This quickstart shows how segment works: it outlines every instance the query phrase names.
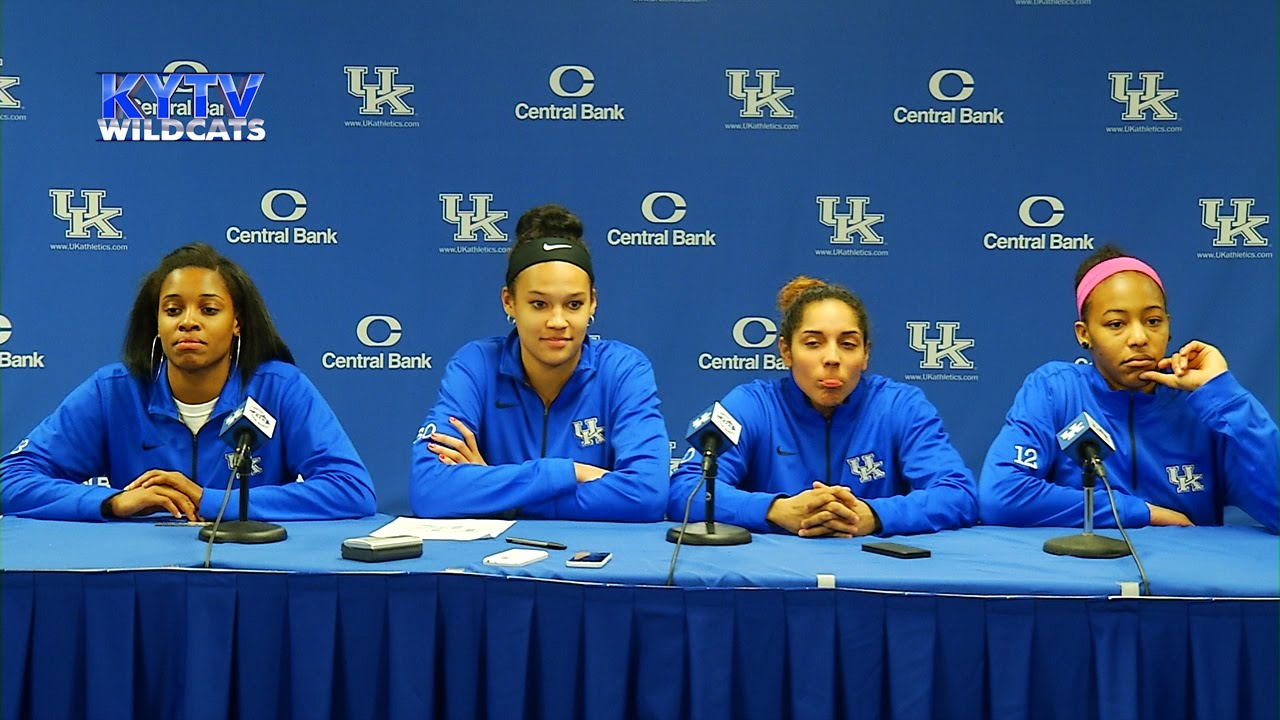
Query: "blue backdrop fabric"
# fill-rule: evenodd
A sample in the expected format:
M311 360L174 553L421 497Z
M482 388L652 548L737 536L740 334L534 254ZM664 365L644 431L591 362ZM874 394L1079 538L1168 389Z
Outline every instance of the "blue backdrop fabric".
M372 470L382 512L406 513L410 446L449 356L466 341L507 330L499 300L505 258L519 213L542 202L562 202L583 217L598 276L599 306L593 332L640 347L653 360L675 458L689 418L741 381L778 374L776 290L798 272L846 284L864 299L871 317L872 371L919 385L936 405L967 464L976 469L1024 375L1048 359L1083 360L1072 336L1074 268L1091 249L1113 241L1152 263L1166 280L1175 346L1195 337L1221 346L1237 377L1277 415L1277 11L1275 2L988 0L972 3L696 1L384 2L361 7L341 2L93 5L52 0L5 4L0 11L0 383L0 447L11 448L89 372L117 358L137 282L169 249L194 240L209 242L251 271L302 368L327 397ZM202 72L262 80L247 114L263 138L243 141L102 141L103 77ZM143 82L136 94L145 121L159 125L154 95ZM234 102L214 92L206 121L231 119ZM187 90L174 96L173 117L199 115Z

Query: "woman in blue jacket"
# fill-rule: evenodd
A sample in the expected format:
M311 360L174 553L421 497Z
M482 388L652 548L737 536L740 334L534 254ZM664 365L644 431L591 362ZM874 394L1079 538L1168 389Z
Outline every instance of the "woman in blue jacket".
M1076 274L1076 341L1092 355L1093 365L1049 362L1028 375L987 455L980 477L980 514L984 523L1021 526L1082 526L1084 499L1080 466L1070 454L1060 450L1056 434L1085 411L1107 431L1117 448L1104 462L1122 523L1127 527L1154 525L1221 525L1224 505L1238 505L1273 533L1277 530L1277 456L1280 443L1277 426L1258 401L1235 380L1218 348L1195 339L1165 357L1171 329L1163 284L1152 267L1107 245L1084 261ZM1101 483L1096 488L1094 524L1116 527Z
M758 380L736 387L721 402L742 427L738 443L720 456L716 492L718 520L759 532L784 531L806 537L921 533L972 525L976 514L974 479L949 441L938 414L919 389L866 372L870 354L869 322L862 302L843 287L801 276L784 286L778 296L782 319L778 350L791 373L778 380ZM673 474L668 504L670 518L683 518L688 498L702 475L697 458L683 462ZM693 502L690 520L703 520L703 503Z
M144 279L131 311L124 346L124 362L105 366L80 385L9 454L0 460L0 513L58 520L99 520L159 512L193 520L215 517L227 494L231 449L218 437L222 420L250 396L277 420L273 437L252 453L252 518L264 520L299 520L355 517L373 514L375 501L371 478L345 432L319 392L294 365L292 355L274 327L260 293L241 267L199 242L174 250ZM238 519L238 488L227 501L226 519Z
M587 331L596 307L594 276L580 220L562 206L548 205L529 210L518 220L516 244L509 253L502 305L515 329L507 335L477 340L462 347L447 364L435 406L429 411L413 445L410 499L415 514L425 517L493 516L625 521L661 520L668 482L668 443L651 364L641 352L618 341L589 339Z

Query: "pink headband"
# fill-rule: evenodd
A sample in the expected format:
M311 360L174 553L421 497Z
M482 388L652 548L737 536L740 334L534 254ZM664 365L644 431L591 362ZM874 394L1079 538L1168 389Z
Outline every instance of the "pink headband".
M1121 272L1130 271L1139 272L1151 278L1164 293L1164 288L1162 282L1154 269L1142 261L1132 257L1119 257L1103 261L1089 270L1082 279L1076 290L1076 300L1078 312L1082 318L1082 307L1089 294L1100 284L1111 276Z

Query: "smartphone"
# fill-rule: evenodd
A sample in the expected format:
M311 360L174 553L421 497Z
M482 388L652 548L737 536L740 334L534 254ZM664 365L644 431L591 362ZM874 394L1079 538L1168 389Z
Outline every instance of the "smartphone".
M862 545L863 551L904 559L926 558L931 557L931 551L926 549L892 542L875 542Z
M580 551L573 554L565 563L567 567L586 568L600 568L607 564L612 558L612 553L608 552L598 552Z
M546 559L550 556L546 550L519 548L506 550L486 557L483 559L484 564L505 567L517 567L526 565Z

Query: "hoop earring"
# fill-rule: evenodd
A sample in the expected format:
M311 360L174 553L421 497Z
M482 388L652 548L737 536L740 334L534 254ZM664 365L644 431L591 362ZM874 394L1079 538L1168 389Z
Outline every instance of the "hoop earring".
M596 319L594 315L595 314L593 314L589 316L588 322L588 326L590 326L594 324Z
M160 368L157 368L155 358L160 340L158 335L156 335L151 346L151 352L149 357L150 361L150 369L153 376L153 380L158 381L161 369L164 367L162 362Z
M515 319L513 315L508 314L505 316L508 323L509 324L514 325L515 323Z
M241 335L237 334L236 336L235 357L232 362L231 369L234 372L238 366L241 355Z

